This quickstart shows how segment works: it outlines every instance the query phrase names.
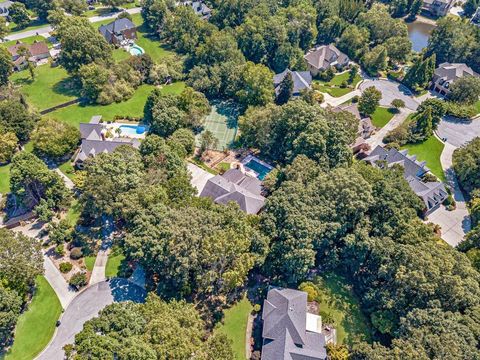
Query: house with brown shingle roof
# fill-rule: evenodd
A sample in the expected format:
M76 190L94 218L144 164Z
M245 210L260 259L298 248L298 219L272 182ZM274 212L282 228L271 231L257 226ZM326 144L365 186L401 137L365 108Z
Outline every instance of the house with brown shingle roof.
M340 70L344 68L349 64L350 60L347 55L343 53L337 48L333 44L327 45L319 46L309 51L304 57L305 61L306 59L308 69L313 76L317 76L321 72L326 70L331 67L334 67Z
M41 60L49 58L50 54L48 46L45 42L38 42L36 41L32 44L26 44L18 41L15 45L11 46L7 49L12 56L12 60L14 64L14 70L19 71L23 69L27 64L27 60L35 63L36 64ZM28 58L22 54L21 48L26 49Z

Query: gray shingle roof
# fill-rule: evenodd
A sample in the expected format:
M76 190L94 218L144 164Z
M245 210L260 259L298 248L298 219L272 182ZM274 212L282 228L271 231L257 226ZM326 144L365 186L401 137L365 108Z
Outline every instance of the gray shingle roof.
M208 197L220 204L226 204L232 201L236 202L240 207L241 209L249 214L257 214L264 205L265 199L261 194L261 182L257 179L248 176L244 174L239 170L235 169L230 169L223 175L218 175L208 180L200 195L202 197Z
M264 302L262 314L263 324L263 333L262 360L315 360L326 359L327 356L325 348L325 336L319 333L310 332L306 330L307 303L307 293L300 291L291 289L275 288L271 288L267 294L267 298Z
M136 28L135 24L127 18L118 18L111 22L105 25L100 26L99 31L106 39L109 43L112 41L112 37L115 35L121 34L123 31Z
M349 61L348 56L342 53L335 45L332 44L320 46L315 49L308 52L304 57L307 62L311 66L316 69L323 70L328 68L338 63L343 65Z
M434 76L434 81L437 82L441 80L445 82L453 82L464 76L478 76L470 67L463 63L446 63L439 64L439 68L435 69Z
M289 73L292 75L293 85L294 83L293 90L293 95L298 95L301 91L306 89L310 89L312 81L312 74L308 71L304 71L300 72L296 71L292 71L287 69L281 73L274 75L274 85L277 95L281 87L279 86L287 74Z
M426 163L416 160L416 156L409 156L407 150L398 151L398 150L392 148L388 150L378 145L365 160L370 163L375 164L380 161L385 161L389 167L396 165L401 165L404 169L404 178L408 183L413 192L423 200L426 206L427 211L431 210L444 201L449 196L443 183L439 182L424 182L420 179L430 170L426 167Z

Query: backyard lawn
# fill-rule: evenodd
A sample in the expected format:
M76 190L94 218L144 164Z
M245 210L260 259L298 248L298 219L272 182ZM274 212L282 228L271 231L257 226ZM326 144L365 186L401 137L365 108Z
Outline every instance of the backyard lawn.
M371 117L372 122L375 127L380 128L384 127L389 121L393 118L394 114L389 108L383 107L377 107L377 108Z
M253 306L246 297L230 308L224 311L224 319L223 324L220 324L215 330L216 332L224 334L232 341L232 346L235 357L236 360L246 360L245 348L246 326L247 328L248 315L253 311Z
M48 114L48 116L65 122L78 127L80 122L89 122L92 116L97 115L102 115L104 121L113 120L116 115L120 115L128 117L142 118L144 106L147 98L150 93L155 87L151 85L141 85L136 91L132 98L126 101L103 106L102 105L82 104L76 104L60 109ZM184 89L185 85L182 81L162 87L162 92L166 94L178 94Z
M20 72L14 73L11 77L12 82L16 85L21 85L20 91L27 98L28 102L39 110L43 110L51 107L74 99L79 96L79 92L66 70L61 67L51 67L48 65L43 65L35 68L35 80L31 79L29 71L25 70Z
M337 332L337 342L340 344L345 343L349 344L358 339L369 341L371 340L371 330L369 321L361 311L359 301L344 278L334 274L331 274L315 278L313 282L319 287L320 293L319 311L323 321L328 318L334 319L334 326Z
M110 255L109 254L108 258L105 271L105 276L109 278L116 277L121 269L122 263L125 258L125 256L118 250L114 249Z
M37 289L32 301L29 305L27 310L20 316L16 327L14 344L9 352L5 356L5 360L23 360L35 358L44 348L48 343L54 334L56 323L62 311L60 302L51 286L43 276L39 276L36 281Z
M409 155L416 155L418 160L422 161L426 161L427 166L435 176L437 176L440 180L445 181L445 175L440 161L440 157L444 147L444 144L434 136L431 136L430 138L422 143L416 144L409 144L404 146L403 148L408 150Z

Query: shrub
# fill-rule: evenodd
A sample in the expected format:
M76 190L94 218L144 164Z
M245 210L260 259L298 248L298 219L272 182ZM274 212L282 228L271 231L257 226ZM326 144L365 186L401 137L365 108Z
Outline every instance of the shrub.
M74 247L76 248L72 248L70 252L70 258L74 260L76 260L80 259L83 255L82 249L78 247Z
M446 114L455 117L462 119L469 119L476 115L477 111L474 105L466 105L458 104L448 101L450 102L446 102L447 106L446 107Z
M62 262L61 264L60 262L59 268L62 273L67 273L72 270L73 266L70 262Z
M253 311L257 313L260 312L261 308L261 305L259 304L255 304L253 308Z
M319 292L317 286L311 282L305 282L300 284L299 289L299 290L303 291L307 293L307 301L311 302L312 301L317 301L317 300L319 296Z
M408 128L404 126L401 126L391 131L384 137L383 142L388 144L392 143L396 143L400 146L406 144L409 138L409 133Z
M79 273L76 273L70 278L69 283L72 286L77 289L87 285L87 278L85 273Z
M443 205L447 207L451 207L455 208L456 206L456 204L454 198L453 199L452 195L448 195L448 197L444 200Z
M423 177L423 181L428 182L437 182L438 180L436 176L430 173L426 173Z
M55 253L60 256L63 256L64 254L64 248L63 244L60 244L55 247Z
M332 68L331 67L326 70L321 72L320 72L318 76L320 80L327 82L333 79L335 75L335 74Z
M347 81L343 81L340 86L342 88L346 88L348 85Z
M358 102L360 98L358 95L356 95L351 99L352 103L358 103Z
M391 106L394 108L398 110L399 109L405 107L405 102L403 100L399 99L394 99L393 101L392 99Z

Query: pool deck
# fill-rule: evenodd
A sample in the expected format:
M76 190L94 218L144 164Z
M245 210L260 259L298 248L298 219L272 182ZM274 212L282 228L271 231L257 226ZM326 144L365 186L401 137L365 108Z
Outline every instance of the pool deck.
M121 127L134 127L141 126L145 128L145 130L143 133L139 134L124 133L124 132L121 133L121 137L126 137L134 139L144 139L146 136L149 130L148 126L139 124L140 123L127 123L113 122L115 123L106 124L106 129L112 131L116 136L116 130Z
M263 176L264 177L271 171L274 169L271 165L261 160L255 156L253 155L248 155L242 160L242 164L244 168L248 169L248 172L254 174L254 176L261 180L263 180L262 175L247 165L249 163L252 161L256 162L262 166L268 169L268 170Z

